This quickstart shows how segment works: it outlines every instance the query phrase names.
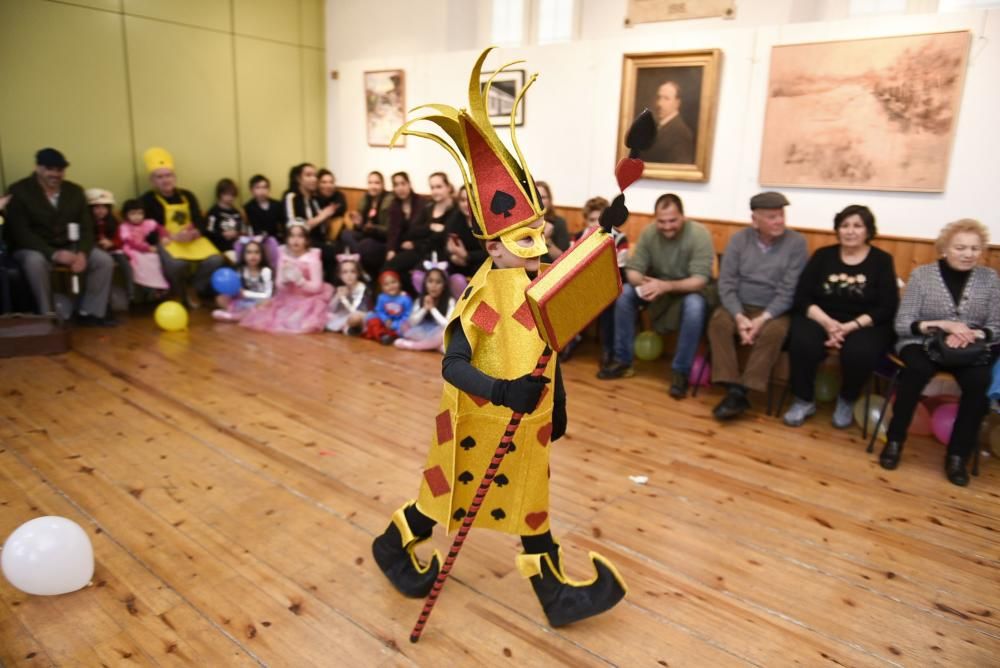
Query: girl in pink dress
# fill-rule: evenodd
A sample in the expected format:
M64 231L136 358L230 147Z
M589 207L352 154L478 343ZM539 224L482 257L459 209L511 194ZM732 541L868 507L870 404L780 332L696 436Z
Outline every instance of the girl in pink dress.
M140 201L133 199L125 202L122 208L123 223L119 228L119 235L122 245L122 250L128 258L132 270L134 283L156 290L168 290L170 286L163 274L161 261L156 248L166 236L166 230L154 220L145 218L145 213Z
M328 306L333 293L332 286L323 282L323 271L320 249L309 249L308 233L305 222L299 219L295 219L288 224L286 245L282 246L275 285L276 296L269 301L261 304L245 315L240 322L242 326L261 331L298 334L323 331L328 320Z

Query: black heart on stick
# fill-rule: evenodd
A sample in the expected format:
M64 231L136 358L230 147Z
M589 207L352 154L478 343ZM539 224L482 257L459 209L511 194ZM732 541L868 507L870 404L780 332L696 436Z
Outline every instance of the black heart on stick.
M610 206L605 209L600 216L599 222L601 226L606 232L610 232L612 227L619 227L628 220L629 213L624 203L624 194L620 194L615 197Z
M493 214L503 214L504 217L511 217L510 211L516 204L515 198L511 195L501 190L497 190L491 200L490 209Z
M459 481L465 484L467 484L475 479L472 473L466 470L458 476Z
M633 158L638 157L640 152L649 148L655 140L657 131L656 123L652 113L649 109L644 109L642 113L633 121L626 136L625 144L630 150L629 157Z

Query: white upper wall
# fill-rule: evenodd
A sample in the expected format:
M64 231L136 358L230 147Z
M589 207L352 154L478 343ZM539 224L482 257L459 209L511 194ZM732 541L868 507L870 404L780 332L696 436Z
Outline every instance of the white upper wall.
M1000 172L1000 85L1000 10L832 19L846 15L844 0L782 0L738 3L738 14L733 20L705 19L624 27L625 0L581 0L581 40L565 44L502 49L488 60L487 67L523 57L529 72L539 72L539 79L527 96L526 123L517 136L533 174L551 183L557 204L581 206L591 195L615 195L614 173L623 54L720 47L723 59L710 180L705 183L641 180L630 188L627 202L632 210L650 212L658 195L673 191L683 197L686 209L695 217L748 220L748 199L761 189L758 179L770 52L773 45L971 29L974 36L945 193L911 193L786 187L790 225L827 229L835 212L852 203L866 203L877 215L880 231L893 235L933 238L943 223L962 217L976 217L989 225L994 243L1000 241L1000 208L993 199ZM400 68L406 71L408 107L434 101L460 107L467 103L468 74L480 48L488 44L490 0L426 0L419 2L388 0L375 4L359 0L327 0L327 54L329 69L339 71L339 80L329 81L328 164L343 185L363 187L368 170L409 171L418 190L426 192L426 176L442 168L460 183L459 171L445 152L431 142L410 137L402 150L366 146L363 71Z

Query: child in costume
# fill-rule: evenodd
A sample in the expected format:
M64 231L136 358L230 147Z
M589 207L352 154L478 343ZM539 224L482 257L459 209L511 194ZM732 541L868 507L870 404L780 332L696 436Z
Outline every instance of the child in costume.
M338 272L341 283L338 287L330 304L329 315L326 327L327 331L356 335L361 334L368 312L372 306L372 300L370 288L361 278L360 254L337 254Z
M207 236L231 264L236 264L239 253L236 245L239 239L246 234L248 229L237 203L238 187L232 179L224 178L219 181L216 186L216 202L208 211L206 217L206 226Z
M131 268L132 280L138 285L158 291L168 291L170 286L163 273L161 259L158 252L158 246L167 236L166 230L154 220L145 217L144 209L140 201L135 199L124 202L122 209L123 222L119 228L118 235L122 244L122 251L127 257Z
M295 218L288 226L286 245L282 247L282 256L277 270L276 289L275 297L251 310L239 321L242 326L261 331L298 334L323 331L327 321L327 308L333 292L333 287L323 281L322 263L319 249L309 249L308 232L304 221Z
M378 341L384 345L390 345L400 334L401 328L410 315L413 305L412 298L401 289L401 282L399 274L392 270L385 270L379 276L378 281L381 292L377 298L374 310L367 315L363 337L369 339Z
M254 237L242 242L237 269L241 280L241 290L237 296L217 295L216 300L219 307L212 314L216 320L228 322L238 322L254 307L272 298L274 284L272 271L268 265L266 253L260 237Z
M437 267L433 267L424 274L419 303L413 310L403 329L403 336L395 340L394 345L399 348L416 351L437 350L442 347L444 332L455 306L455 300L448 291L448 279L443 269Z
M565 433L567 422L563 384L555 355L549 357L541 377L530 375L547 346L540 336L524 291L540 269L540 258L545 252L543 208L512 131L513 144L520 162L509 153L491 126L480 85L480 71L489 49L480 56L470 76L469 111L432 104L433 115L406 123L397 133L431 138L446 148L459 163L468 189L474 235L484 242L488 258L468 283L445 330L444 387L428 458L422 474L418 497L396 510L385 532L373 541L373 557L387 578L404 596L421 597L428 595L443 564L437 551L426 564L414 553L417 546L429 539L434 525L440 523L450 532L460 526L513 412L524 414L473 525L520 536L524 551L517 559L518 571L529 580L551 626L557 627L604 612L623 598L626 586L612 564L601 555L590 554L597 575L589 582L572 582L565 576L559 546L549 530L549 445ZM422 120L434 122L455 142L457 150L438 136L408 129L410 123Z

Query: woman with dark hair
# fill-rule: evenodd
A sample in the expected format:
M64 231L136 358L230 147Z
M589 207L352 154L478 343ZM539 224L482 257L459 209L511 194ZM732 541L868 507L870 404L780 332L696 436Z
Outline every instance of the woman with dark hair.
M989 242L989 230L983 223L969 218L946 224L937 237L936 248L941 257L937 262L920 266L911 273L895 322L898 355L904 365L899 375L892 416L887 431L887 442L879 457L880 466L889 470L897 468L913 414L924 388L938 372L951 372L961 389L961 397L945 455L945 475L952 484L965 487L969 481L966 464L976 445L977 437L988 408L987 390L991 379L990 364L995 357L987 346L1000 338L1000 279L994 270L979 264Z
M790 363L790 386L794 401L783 418L786 425L798 427L816 411L814 397L817 368L832 351L839 351L842 382L833 416L833 426L846 429L852 422L854 404L875 367L893 341L893 320L899 299L892 255L870 245L876 233L875 218L866 206L850 205L835 216L834 223L838 244L817 249L799 277L788 339Z
M333 212L330 220L334 220L344 216L347 210L347 203L345 195L337 188L334 174L328 168L321 168L317 173L317 196L320 206L333 206ZM335 235L332 230L328 236L331 241L335 240L338 235Z
M543 181L534 181L544 213L543 216L545 221L544 236L548 251L542 258L542 262L550 263L559 257L563 252L569 248L571 241L567 223L565 219L557 215L553 206L551 190L547 182Z
M360 254L362 270L370 277L377 276L385 260L389 210L393 198L385 189L384 175L377 171L371 171L367 179L367 191L359 204L360 223L352 229L345 229L340 236L344 251Z
M471 215L467 190L464 184L459 190L456 200L457 204L455 211L446 226L446 232L448 236L445 247L445 255L449 263L448 272L452 275L461 275L467 278L472 277L489 255L482 244L473 234L471 224Z
M297 219L303 221L307 230L311 247L321 251L324 275L327 281L333 283L336 272L336 250L326 243L329 222L336 208L332 205L322 205L318 197L318 179L316 167L310 163L302 163L290 169L288 188L283 196L286 212L286 218L289 224Z
M423 205L423 210L409 225L402 235L400 244L401 248L387 263L387 267L392 268L402 275L412 272L412 287L415 289L423 283L424 271L420 264L422 260L434 260L434 253L439 261L444 261L448 222L455 213L454 190L445 172L434 172L429 177L430 198Z
M425 199L413 192L409 176L405 171L392 174L393 198L389 212L389 223L387 239L386 267L390 267L400 273L399 265L408 264L415 264L414 251L419 252L421 246L429 234L426 218ZM413 285L404 276L403 287L408 292L413 292ZM398 262L394 261L397 255L404 251L411 251L402 256Z

